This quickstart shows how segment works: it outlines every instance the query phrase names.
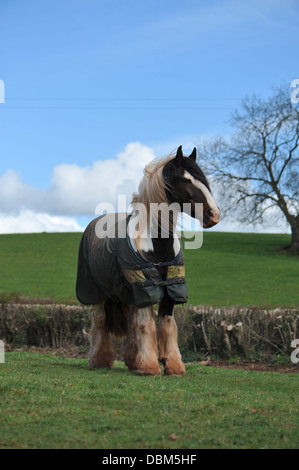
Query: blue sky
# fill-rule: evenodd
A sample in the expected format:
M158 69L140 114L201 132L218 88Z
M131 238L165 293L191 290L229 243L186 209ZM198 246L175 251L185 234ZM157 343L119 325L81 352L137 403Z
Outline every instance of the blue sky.
M128 195L136 188L145 163L152 157L165 155L182 143L186 154L201 139L232 132L226 120L244 96L256 93L267 97L272 84L289 83L299 76L298 62L299 30L299 5L297 1L246 1L142 0L0 0L0 79L5 83L5 103L0 104L0 231L78 230L94 215L96 201L106 200L114 203L121 190Z

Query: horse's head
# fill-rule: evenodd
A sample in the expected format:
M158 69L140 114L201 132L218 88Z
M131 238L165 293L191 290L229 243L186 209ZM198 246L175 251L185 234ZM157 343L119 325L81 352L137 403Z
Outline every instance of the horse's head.
M203 172L196 163L196 147L188 157L183 156L182 147L180 146L175 157L166 163L163 169L163 175L166 185L166 192L167 198L170 204L175 202L179 204L183 212L185 203L191 204L191 216L195 218L202 218L202 223L204 228L208 228L212 227L218 223L220 218L220 212L210 190L209 184ZM196 203L203 203L203 214L198 214Z

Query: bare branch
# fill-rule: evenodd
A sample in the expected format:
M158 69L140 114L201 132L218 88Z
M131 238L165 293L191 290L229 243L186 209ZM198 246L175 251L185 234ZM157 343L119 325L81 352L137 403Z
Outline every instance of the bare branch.
M294 145L289 151L289 155L287 159L285 160L283 165L279 173L276 183L278 184L283 173L285 169L293 157L293 154L296 149L297 149L299 141L299 124L298 122L297 129L297 136Z
M261 198L261 201L258 202L263 202L267 199L273 200L275 203L277 205L279 201L275 198L272 196L268 194L257 192L259 193L248 193L242 189L239 189L239 192L243 195L238 201L244 200L247 198Z

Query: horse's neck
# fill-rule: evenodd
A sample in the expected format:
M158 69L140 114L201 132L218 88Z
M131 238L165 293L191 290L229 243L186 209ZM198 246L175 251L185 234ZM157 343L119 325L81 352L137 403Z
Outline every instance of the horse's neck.
M158 230L151 230L154 225L152 219L149 219L147 226L141 234L140 243L140 249L146 258L149 258L152 262L167 261L171 260L180 252L180 243L176 228L177 216L173 216L173 221L170 226L163 229L158 224ZM131 243L136 252L137 250L135 241L131 239Z
M164 238L158 237L152 239L153 247L153 251L148 254L158 261L169 261L173 259L178 253L180 249L180 246L178 238L175 234L169 236L169 238Z

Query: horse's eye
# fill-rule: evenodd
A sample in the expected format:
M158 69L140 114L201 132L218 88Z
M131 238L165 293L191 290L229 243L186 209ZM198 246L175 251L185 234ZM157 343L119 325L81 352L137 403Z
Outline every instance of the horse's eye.
M187 184L191 184L193 182L191 180L187 178L183 178L183 182Z

